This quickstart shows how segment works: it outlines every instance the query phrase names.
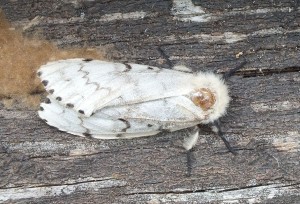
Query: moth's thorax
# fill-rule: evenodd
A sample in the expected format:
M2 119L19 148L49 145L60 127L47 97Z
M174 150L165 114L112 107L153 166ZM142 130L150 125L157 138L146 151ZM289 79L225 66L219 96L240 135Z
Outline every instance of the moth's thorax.
M194 104L199 107L203 110L206 111L208 110L215 104L216 100L215 96L210 89L205 88L201 88L199 89L198 89L194 92L191 94L191 98Z
M228 92L227 86L226 85L221 77L215 74L211 73L203 73L199 72L193 82L194 90L190 94L190 98L193 103L202 110L207 117L206 119L200 122L204 124L212 122L224 115L229 104L230 98Z

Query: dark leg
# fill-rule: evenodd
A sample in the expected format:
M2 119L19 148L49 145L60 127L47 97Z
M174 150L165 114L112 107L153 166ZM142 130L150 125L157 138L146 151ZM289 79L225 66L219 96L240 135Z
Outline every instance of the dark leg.
M193 153L193 148L196 144L199 136L199 127L196 126L189 134L184 140L183 147L187 150L186 154L187 168L187 176L190 177L191 175L192 170L194 161L195 161L195 157Z
M195 160L194 154L193 153L193 149L189 149L191 150L187 150L186 154L187 162L187 177L190 177L192 172L192 165Z
M220 126L220 122L221 121L217 120L213 122L213 127L214 125L216 129L215 131L218 135L223 141L225 145L230 152L235 155L237 155L237 153L231 146L224 136L223 132L221 130Z

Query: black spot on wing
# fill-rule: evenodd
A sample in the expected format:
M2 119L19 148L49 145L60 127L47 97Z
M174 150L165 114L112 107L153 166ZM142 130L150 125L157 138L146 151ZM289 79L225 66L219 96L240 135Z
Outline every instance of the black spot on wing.
M73 108L74 106L75 105L71 103L68 103L65 105L69 108Z
M42 74L42 72L40 71L36 73L38 74L37 75L40 77Z
M53 94L54 93L54 89L50 89L48 92L49 94Z
M41 105L39 109L40 111L44 111L44 109Z
M158 130L158 131L167 133L172 132L168 129L162 127L164 126L160 126Z
M88 62L93 61L93 59L89 58L83 59L84 62Z
M59 97L56 97L57 102L58 101L61 101L62 99L62 98L58 96Z
M132 68L133 67L129 64L125 63L123 64L127 67L126 68L125 72L130 71Z
M131 126L129 122L130 121L126 121L128 120L121 118L119 118L117 119L125 123L126 127L121 130L122 132L126 132L128 128L132 127Z
M81 114L84 114L84 111L82 110L77 111Z
M163 69L161 69L157 67L148 66L147 69L150 70L155 70L156 73L157 71L157 73L161 71Z
M51 100L48 98L46 98L45 101L46 104L51 104Z
M148 127L152 127L154 125L150 124L147 124Z
M92 133L91 135L88 129L87 131L83 133L84 136L88 138L92 138Z
M48 85L48 81L47 80L43 80L42 83L45 87L46 86Z

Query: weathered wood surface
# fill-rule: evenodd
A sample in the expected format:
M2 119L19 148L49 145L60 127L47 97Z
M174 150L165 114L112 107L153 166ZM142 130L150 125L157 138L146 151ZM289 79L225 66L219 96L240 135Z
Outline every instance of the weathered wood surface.
M217 70L222 72L239 64L242 59L237 59L235 55L241 52L248 63L242 71L228 82L233 100L226 116L222 118L222 128L231 144L238 149L238 155L234 156L227 151L221 140L206 127L193 153L195 157L191 176L187 178L186 155L181 145L182 138L189 133L185 130L142 139L109 141L99 140L89 140L60 132L48 126L39 119L35 111L23 110L9 110L0 105L0 202L13 203L96 203L166 203L170 202L221 203L299 203L300 197L300 89L300 75L299 71L300 53L300 14L298 1L256 2L194 1L185 0L163 1L37 1L13 1L3 0L0 4L7 17L13 24L24 27L24 35L31 36L39 35L58 44L62 47L87 46L114 46L107 54L107 58L118 61L128 61L167 67L181 62L196 70Z

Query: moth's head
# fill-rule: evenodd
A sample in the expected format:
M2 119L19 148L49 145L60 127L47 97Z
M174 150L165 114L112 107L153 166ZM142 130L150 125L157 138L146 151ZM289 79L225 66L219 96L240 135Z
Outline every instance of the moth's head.
M230 98L228 92L227 86L221 76L213 73L198 73L196 79L194 83L197 88L191 93L190 97L194 104L203 110L207 118L200 123L208 123L212 122L216 120L225 114L230 101Z
M194 104L198 106L203 110L206 111L210 109L215 104L216 100L214 93L209 89L205 88L201 88L192 93L191 98Z

